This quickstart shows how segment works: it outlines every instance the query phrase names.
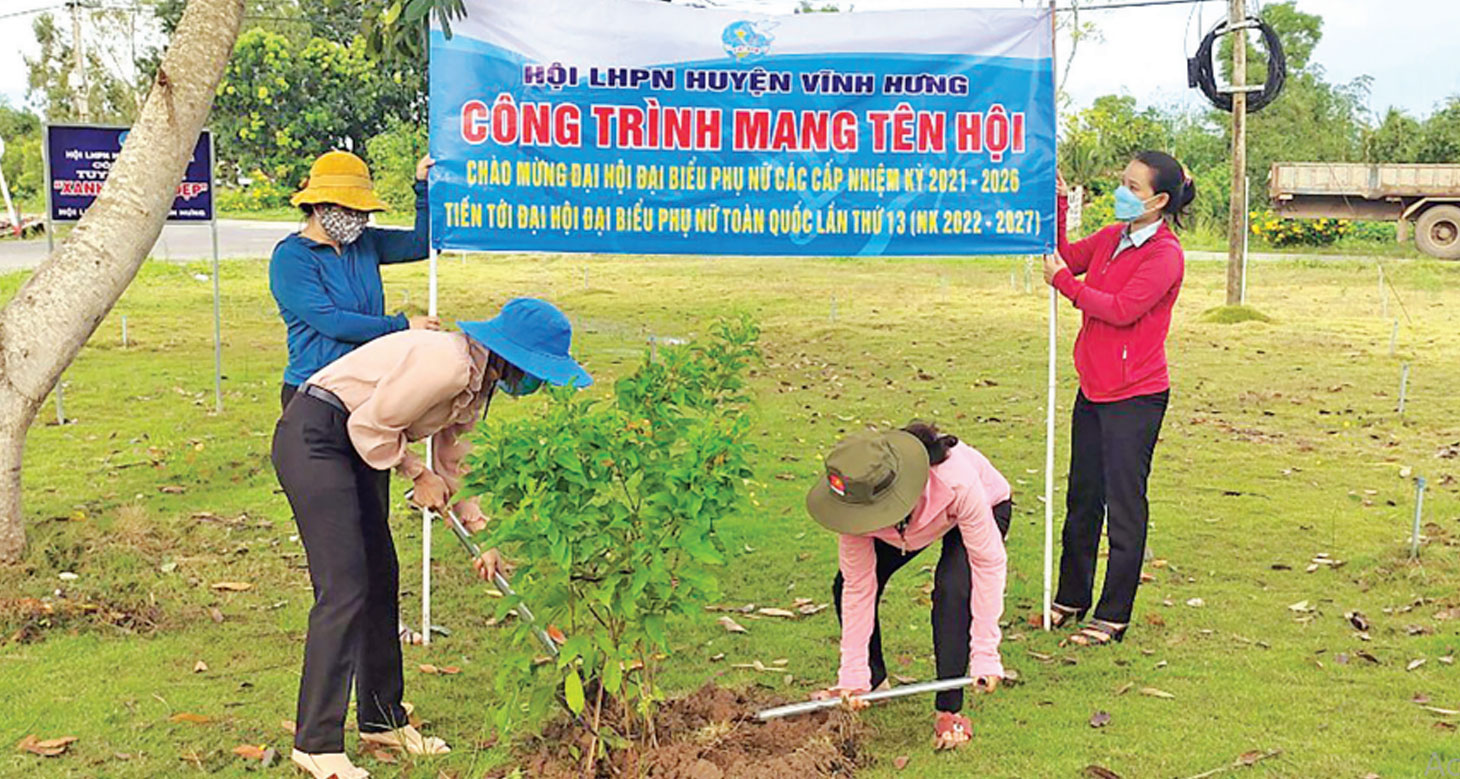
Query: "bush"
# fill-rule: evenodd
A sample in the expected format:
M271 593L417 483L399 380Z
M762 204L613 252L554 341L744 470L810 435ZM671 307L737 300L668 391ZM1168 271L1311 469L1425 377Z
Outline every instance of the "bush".
M256 170L253 180L248 185L237 187L221 187L215 194L215 208L221 212L254 212L290 206L290 200L296 189L269 180Z
M1274 247L1291 246L1329 246L1352 233L1352 221L1345 219L1291 219L1279 217L1271 210L1249 212L1252 234Z
M485 544L498 546L520 565L515 576L518 589L543 622L560 627L566 635L557 663L541 663L531 631L518 621L495 679L504 703L497 716L498 728L509 729L519 714L542 715L558 696L574 716L590 715L606 747L619 747L652 734L654 704L663 697L655 683L657 664L671 652L665 621L671 614L696 615L719 593L711 567L725 563L725 548L716 531L716 523L742 507L751 475L749 430L743 374L757 355L758 328L744 318L716 325L709 343L660 350L661 361L643 363L635 373L618 381L610 398L595 400L569 389L550 390L545 409L509 423L488 423L470 458L465 494L483 496L483 510L496 518L483 533ZM506 618L516 600L501 600L497 616ZM619 722L598 723L603 711L620 712Z
M366 144L366 158L371 170L373 182L377 193L394 211L410 212L415 205L414 189L416 162L427 153L427 140L425 128L401 122L395 124L388 130L369 139Z

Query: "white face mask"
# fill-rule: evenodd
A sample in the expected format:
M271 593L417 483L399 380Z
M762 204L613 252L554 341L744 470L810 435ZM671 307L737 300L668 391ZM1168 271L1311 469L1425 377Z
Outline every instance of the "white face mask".
M359 238L368 224L369 217L368 213L333 205L326 205L316 210L322 229L331 239L343 245L351 244Z

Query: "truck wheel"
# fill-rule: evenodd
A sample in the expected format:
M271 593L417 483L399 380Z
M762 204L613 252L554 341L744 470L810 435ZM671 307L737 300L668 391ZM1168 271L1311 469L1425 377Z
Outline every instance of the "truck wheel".
M1460 259L1460 208L1452 205L1432 206L1422 213L1416 223L1416 243L1421 251L1433 257L1449 260Z

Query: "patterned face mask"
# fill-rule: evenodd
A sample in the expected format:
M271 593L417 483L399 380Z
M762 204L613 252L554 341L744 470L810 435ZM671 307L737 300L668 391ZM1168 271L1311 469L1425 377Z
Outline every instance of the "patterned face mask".
M343 245L351 244L359 238L368 223L369 213L328 204L317 211L322 229L333 240Z

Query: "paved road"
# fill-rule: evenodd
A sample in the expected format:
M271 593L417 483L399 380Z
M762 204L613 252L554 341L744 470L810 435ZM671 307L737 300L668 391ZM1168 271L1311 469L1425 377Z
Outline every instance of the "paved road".
M269 256L275 244L287 234L300 228L298 222L273 222L234 220L219 220L218 225L220 258L260 258ZM153 249L151 256L155 259L182 261L212 259L211 230L205 225L166 225ZM0 272L35 267L47 256L47 243L44 239L23 241L7 240L0 241Z

